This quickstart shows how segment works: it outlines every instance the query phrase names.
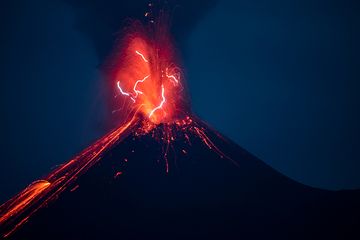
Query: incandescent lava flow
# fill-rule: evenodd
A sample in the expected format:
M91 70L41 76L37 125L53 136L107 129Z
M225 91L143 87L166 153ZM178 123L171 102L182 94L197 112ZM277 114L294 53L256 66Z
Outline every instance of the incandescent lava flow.
M133 24L108 62L108 85L114 94L110 99L114 115L121 124L70 160L54 170L42 179L34 182L0 207L0 237L19 239L211 239L295 239L312 239L320 232L321 239L330 239L350 233L360 237L360 208L356 208L360 199L360 192L329 192L301 185L277 172L243 149L220 135L190 113L183 74L179 66L164 17L146 27L138 23Z
M58 198L60 194L75 184L78 178L86 172L100 160L105 153L130 134L138 137L150 134L157 141L162 143L162 161L158 161L163 165L164 172L169 173L170 166L169 159L171 144L179 134L185 137L190 144L190 135L195 135L210 149L214 151L222 157L224 156L207 135L204 126L189 113L189 105L184 88L184 81L181 69L178 65L174 49L171 43L166 17L162 17L145 27L138 22L134 22L127 32L113 55L110 59L108 73L109 85L115 94L111 101L113 112L119 116L118 120L122 124L87 148L68 162L58 167L43 179L34 182L14 197L0 206L0 231L3 237L8 237L29 220L32 215ZM116 176L122 174L117 172Z

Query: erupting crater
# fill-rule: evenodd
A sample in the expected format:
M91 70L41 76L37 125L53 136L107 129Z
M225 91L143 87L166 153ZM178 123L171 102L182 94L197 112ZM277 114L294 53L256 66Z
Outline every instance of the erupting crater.
M114 55L111 59L111 68L109 71L109 87L116 90L115 97L112 103L113 112L119 113L124 116L124 114L136 111L155 124L172 122L187 115L187 101L184 93L183 80L183 75L181 69L178 65L174 49L171 43L167 26L159 21L158 23L147 28L138 23L134 23L131 29L121 41Z
M74 191L79 187L76 183L78 178L99 162L106 154L123 140L130 136L134 139L148 136L161 147L163 161L158 161L164 168L167 175L172 164L169 159L175 159L179 149L176 150L173 143L180 139L185 139L185 145L190 148L192 141L196 138L209 149L217 153L221 158L226 157L208 136L208 127L200 120L190 114L188 101L184 89L183 74L177 60L174 48L171 43L167 22L160 19L146 27L137 22L133 23L129 30L121 40L108 64L108 85L115 95L110 102L112 108L119 118L120 123L112 130L66 163L59 166L41 180L36 181L11 199L0 206L0 234L4 237L9 236L27 222L29 218L39 210L57 199L61 193L67 190ZM183 147L180 153L186 155L188 151ZM123 173L117 172L115 178Z

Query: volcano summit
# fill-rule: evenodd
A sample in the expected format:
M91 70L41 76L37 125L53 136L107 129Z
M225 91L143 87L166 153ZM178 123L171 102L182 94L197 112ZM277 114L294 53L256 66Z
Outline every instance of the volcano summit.
M116 140L99 158L92 166L85 166L88 158L80 158L61 167L57 178L51 175L45 180L36 182L2 207L2 211L13 212L2 224L2 231L12 239L217 239L353 239L360 236L359 223L360 210L359 205L360 195L359 191L342 191L336 192L314 189L297 183L277 172L232 142L211 129L199 120L189 118L185 125L165 123L157 125L150 131L145 133L135 124L125 137ZM170 145L163 142L164 134L172 133L173 139ZM75 168L80 171L85 167L89 169L79 176L69 170ZM167 157L169 166L163 161ZM215 149L222 149L221 154Z

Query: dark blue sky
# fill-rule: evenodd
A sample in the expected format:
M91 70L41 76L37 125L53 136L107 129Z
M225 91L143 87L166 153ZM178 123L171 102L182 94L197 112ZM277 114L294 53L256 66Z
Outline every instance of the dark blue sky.
M174 36L182 54L195 112L220 131L281 172L301 182L314 186L333 189L360 187L359 136L359 58L359 8L355 1L259 1L224 1L182 1L174 17ZM107 130L104 122L108 110L104 107L104 95L99 67L109 53L125 18L143 16L146 1L105 1L59 0L48 0L1 2L2 13L0 17L2 33L0 52L2 83L1 103L2 113L1 123L0 200L4 200L20 190L33 180L45 175L51 168L67 160Z
M89 144L89 140L98 136L101 132L101 117L102 105L96 103L101 100L99 91L100 79L98 70L99 60L90 40L76 30L76 17L70 7L62 3L43 1L22 1L20 5L7 6L7 12L1 42L1 61L2 85L1 104L2 114L0 127L1 131L1 140L0 185L1 199L6 198L15 193L32 181L48 173L51 168L69 158L74 154Z
M300 1L262 0L223 0L202 19L191 33L186 50L188 78L194 110L217 129L276 169L290 177L308 185L332 189L360 187L360 126L360 81L360 10L358 1L336 1L304 0Z

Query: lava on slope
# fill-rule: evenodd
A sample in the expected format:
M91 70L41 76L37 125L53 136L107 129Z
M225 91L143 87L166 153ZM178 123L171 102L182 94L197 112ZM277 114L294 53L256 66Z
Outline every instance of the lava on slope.
M115 147L120 144L124 138L137 138L150 137L161 146L161 151L156 157L158 158L157 165L162 166L163 173L168 174L171 164L176 172L179 155L186 155L192 145L193 139L198 139L207 149L212 151L222 159L226 158L237 166L237 163L224 154L214 143L208 135L209 130L198 118L188 116L170 123L162 123L156 124L137 112L135 112L130 120L125 124L106 135L67 163L59 167L49 174L46 178L34 182L21 192L5 203L0 208L0 222L1 226L0 230L4 237L8 237L31 218L30 217L42 208L47 206L60 197L60 194L67 190L73 192L80 186L76 184L78 179L101 160L107 154ZM115 179L124 173L118 170L114 175ZM142 148L138 149L136 147L131 151L144 151ZM182 142L180 147L178 143L180 138Z
M360 199L360 193L356 191L333 192L316 189L299 184L277 172L243 149L220 135L194 116L185 123L161 123L149 130L137 128L103 154L95 164L68 186L56 200L32 216L28 223L11 235L12 239L182 239L342 239L349 235L360 237L360 209L356 208ZM213 149L215 145L235 161L237 165ZM210 145L196 132L195 127L202 131L211 141ZM166 148L170 172L166 173L166 165L163 159ZM172 137L168 148L166 134L171 132Z
M188 103L184 89L183 75L181 69L178 67L174 49L171 43L166 17L163 15L146 27L135 21L130 27L109 61L108 75L109 85L116 93L112 101L113 112L120 115L118 121L123 123L87 148L68 162L58 167L43 179L34 182L7 202L0 206L0 219L1 231L4 237L8 237L29 220L32 215L58 198L61 193L69 189L80 176L84 174L101 159L104 154L112 149L112 147L130 134L134 132L136 137L142 136L150 133L154 134L154 130L161 124L168 127L162 128L161 134L153 135L156 140L162 143L162 152L159 163L164 165L164 172L169 173L169 160L170 150L174 150L172 143L180 131L190 144L190 134L195 135L210 149L214 151L222 157L225 156L207 135L204 129L195 121L189 110ZM120 176L123 172L118 172L115 176ZM69 190L75 191L78 185Z
M99 239L116 237L126 239L165 239L234 238L258 238L291 239L295 236L310 239L319 233L322 237L341 236L345 233L355 233L359 236L359 211L351 212L360 198L359 192L336 193L313 189L297 183L280 174L235 144L220 135L191 113L186 95L184 78L172 45L165 16L147 26L134 22L108 62L107 74L109 86L116 97L110 97L114 115L121 124L69 161L58 167L43 179L34 182L0 207L0 233L2 237L13 237L17 239Z

